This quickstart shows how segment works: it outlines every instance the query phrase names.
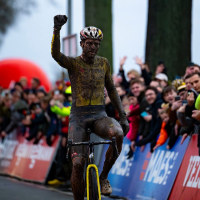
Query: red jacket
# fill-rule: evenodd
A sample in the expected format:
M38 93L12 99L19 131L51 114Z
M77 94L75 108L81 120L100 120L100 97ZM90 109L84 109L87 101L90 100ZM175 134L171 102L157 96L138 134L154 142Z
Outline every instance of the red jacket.
M138 131L140 118L139 113L139 109L140 107L138 103L137 105L133 106L134 105L130 105L130 112L131 116L128 118L130 122L129 124L130 128L130 129L126 137L130 140L132 140L130 141L136 140Z

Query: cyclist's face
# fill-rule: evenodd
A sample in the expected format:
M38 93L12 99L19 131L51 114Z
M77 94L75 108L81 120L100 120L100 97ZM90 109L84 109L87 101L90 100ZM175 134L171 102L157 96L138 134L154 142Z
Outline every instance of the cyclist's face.
M86 39L85 42L83 42L81 46L82 46L83 52L84 55L88 57L95 57L95 56L97 53L99 49L100 43L100 41L96 39Z

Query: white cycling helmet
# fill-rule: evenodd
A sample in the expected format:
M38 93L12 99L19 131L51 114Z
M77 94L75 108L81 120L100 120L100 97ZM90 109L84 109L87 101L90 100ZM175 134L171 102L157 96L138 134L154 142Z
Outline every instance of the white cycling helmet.
M97 39L101 41L103 38L103 34L101 30L95 27L91 26L87 27L86 27L82 30L81 30L80 34L80 38L81 40L90 39Z

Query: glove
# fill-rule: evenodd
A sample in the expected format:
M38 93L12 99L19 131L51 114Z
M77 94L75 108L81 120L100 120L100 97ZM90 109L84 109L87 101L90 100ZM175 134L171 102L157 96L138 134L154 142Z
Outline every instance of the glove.
M54 17L54 28L57 28L55 29L60 30L62 26L66 23L68 18L67 17L66 15L57 15L55 16Z
M119 122L122 128L124 135L125 137L129 131L129 124L126 117L127 116L123 116L120 120Z

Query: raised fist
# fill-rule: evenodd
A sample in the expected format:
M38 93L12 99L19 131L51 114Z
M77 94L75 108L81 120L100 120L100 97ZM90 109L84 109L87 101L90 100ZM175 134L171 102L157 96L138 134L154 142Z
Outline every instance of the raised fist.
M62 26L66 23L68 18L67 17L66 15L57 15L55 16L54 17L54 28L57 28L55 29L60 30Z

